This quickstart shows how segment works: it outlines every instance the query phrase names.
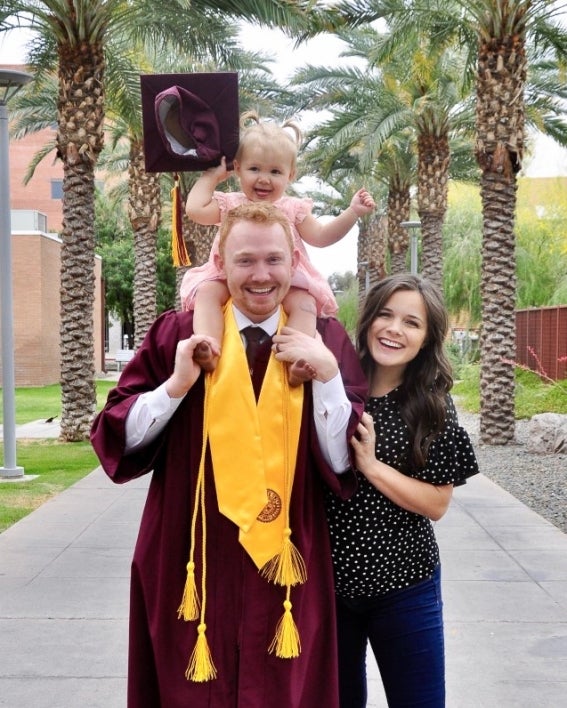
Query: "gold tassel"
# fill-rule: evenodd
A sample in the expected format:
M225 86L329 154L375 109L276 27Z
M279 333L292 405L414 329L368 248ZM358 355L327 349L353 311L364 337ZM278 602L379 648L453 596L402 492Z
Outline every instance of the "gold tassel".
M179 182L179 177L176 173L174 176L174 186L171 191L172 211L172 258L174 266L179 267L186 266L190 266L191 262L187 251L183 236L181 205Z
M191 542L189 562L187 564L187 576L183 598L177 615L186 619L196 619L200 615L200 622L197 628L198 636L185 673L186 679L196 682L205 682L216 678L217 674L205 634L206 628L205 620L206 608L206 578L207 572L206 555L207 535L205 495L205 459L208 435L208 422L211 374L207 374L205 380L205 391L202 446L191 527ZM200 610L194 574L195 564L193 560L195 551L195 541L197 518L200 512L202 523L202 536L201 555L202 563L201 596L202 597Z
M281 552L275 556L265 564L261 570L261 575L269 581L275 584L285 586L292 586L305 583L307 578L307 573L305 563L298 549L291 540L291 530L289 527L284 530L284 539Z
M198 636L196 644L190 658L188 666L185 675L187 679L196 682L205 682L217 677L217 671L212 659L205 633L206 629L206 624L202 623L198 625Z
M269 648L269 653L275 653L278 658L297 658L301 652L301 648L299 634L291 612L292 604L289 599L289 587L287 597L284 603L284 613L278 623L275 636Z
M195 563L191 561L187 563L187 575L182 600L178 610L178 619L182 618L186 621L190 621L198 619L199 615L200 605L196 587L195 574Z

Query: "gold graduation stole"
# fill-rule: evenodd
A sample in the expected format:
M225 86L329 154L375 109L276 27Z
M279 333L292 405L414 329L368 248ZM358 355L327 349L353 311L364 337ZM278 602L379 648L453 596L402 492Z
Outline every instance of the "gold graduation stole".
M303 408L303 386L289 388L287 367L271 354L259 397L256 401L243 345L229 300L224 309L225 327L221 356L216 369L205 378L204 430L195 504L192 521L192 537L185 589L178 616L186 620L199 619L197 642L186 673L188 680L205 681L217 676L205 638L206 568L205 554L206 534L204 472L204 460L208 440L210 446L219 511L239 527L239 541L267 580L286 587L284 611L269 651L283 658L297 657L300 652L299 636L291 614L290 590L293 585L306 581L306 571L303 559L291 539L292 532L289 525L289 512ZM201 514L203 531L201 603L195 585L194 539L197 517ZM285 325L285 314L281 311L279 327Z

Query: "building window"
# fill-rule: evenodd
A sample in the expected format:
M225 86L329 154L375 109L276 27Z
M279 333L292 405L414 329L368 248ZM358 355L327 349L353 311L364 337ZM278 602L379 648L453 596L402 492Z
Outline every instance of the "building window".
M56 199L62 200L63 196L63 180L59 179L51 179L51 198L55 200Z

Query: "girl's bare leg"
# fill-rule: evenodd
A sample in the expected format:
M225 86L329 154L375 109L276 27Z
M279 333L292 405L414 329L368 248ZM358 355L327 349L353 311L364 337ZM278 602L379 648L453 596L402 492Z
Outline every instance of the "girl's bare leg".
M205 281L198 288L195 296L193 325L195 334L205 334L215 339L218 343L220 348L224 331L224 318L222 310L229 297L228 290L225 281ZM207 342L203 342L196 347L193 358L203 370L209 372L215 369L218 361L218 357Z
M282 304L288 317L287 325L313 337L315 337L317 312L315 300L306 290L292 287L284 299ZM303 359L299 360L289 365L288 374L288 379L290 386L298 386L305 382L312 380L316 375L315 369Z

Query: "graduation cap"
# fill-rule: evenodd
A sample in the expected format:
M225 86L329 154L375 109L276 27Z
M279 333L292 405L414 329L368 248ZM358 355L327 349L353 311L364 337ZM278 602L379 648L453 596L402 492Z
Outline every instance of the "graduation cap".
M147 172L168 172L201 171L220 164L222 155L226 157L227 167L231 167L239 143L239 121L238 76L236 72L224 72L208 73L200 73L140 75L141 87L145 166Z

